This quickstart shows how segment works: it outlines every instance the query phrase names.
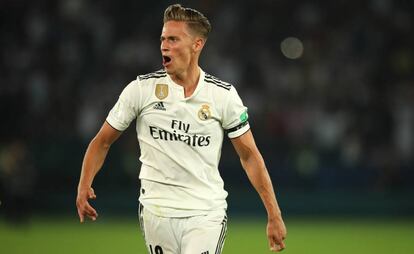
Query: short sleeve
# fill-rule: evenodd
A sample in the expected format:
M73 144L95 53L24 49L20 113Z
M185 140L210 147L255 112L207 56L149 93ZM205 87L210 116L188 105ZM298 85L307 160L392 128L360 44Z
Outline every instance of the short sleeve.
M107 116L106 121L114 128L120 131L127 129L131 122L138 116L139 108L140 95L139 86L139 81L135 80L130 83L125 87L120 96L118 100Z
M242 101L235 88L232 86L229 92L229 96L227 97L227 101L224 105L222 126L229 138L235 138L240 136L250 129L248 121L247 107L243 105Z

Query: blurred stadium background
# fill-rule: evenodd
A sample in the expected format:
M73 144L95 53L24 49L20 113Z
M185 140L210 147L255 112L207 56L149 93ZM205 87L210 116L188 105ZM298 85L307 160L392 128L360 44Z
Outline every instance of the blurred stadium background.
M373 0L367 1L281 1L261 0L236 3L232 1L204 0L200 1L181 1L182 5L197 8L209 17L213 30L202 56L202 66L204 70L234 84L249 108L252 129L270 171L287 224L289 233L287 253L410 253L414 246L414 35L414 5L412 1ZM0 5L0 116L0 253L145 253L136 218L139 162L134 126L130 127L113 147L94 185L98 198L95 203L101 218L94 224L78 225L75 205L76 190L83 154L90 140L98 130L123 87L138 75L162 68L159 46L163 9L173 1L47 0L1 0ZM230 229L224 253L268 253L264 231L265 213L260 201L247 179L229 142L225 140L220 168L229 194Z

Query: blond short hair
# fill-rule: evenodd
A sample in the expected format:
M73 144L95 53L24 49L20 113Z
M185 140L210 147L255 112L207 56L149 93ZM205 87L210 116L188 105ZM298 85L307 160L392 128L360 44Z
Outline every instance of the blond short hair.
M186 23L191 31L201 36L205 39L207 39L208 35L211 30L211 25L208 19L201 13L195 9L187 8L182 7L180 4L175 4L167 7L164 13L164 17L163 22L165 23L169 21L182 21Z

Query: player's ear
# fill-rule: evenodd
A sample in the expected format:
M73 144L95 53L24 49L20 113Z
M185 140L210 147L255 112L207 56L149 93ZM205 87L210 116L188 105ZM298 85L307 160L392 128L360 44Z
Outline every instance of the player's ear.
M193 50L197 52L202 50L204 46L206 40L204 38L200 37L196 37L193 44Z

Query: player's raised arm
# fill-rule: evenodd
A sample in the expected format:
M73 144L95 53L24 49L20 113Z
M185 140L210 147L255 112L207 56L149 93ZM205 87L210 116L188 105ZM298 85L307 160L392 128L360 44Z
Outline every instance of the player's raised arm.
M78 186L78 190L76 202L79 217L81 224L84 220L85 216L95 221L98 215L95 209L89 204L88 199L95 199L96 196L92 187L92 183L95 176L102 166L111 145L114 142L118 139L122 132L115 129L106 122L105 122L97 134L90 143L85 154L82 166L81 174Z
M284 240L287 232L282 218L280 209L277 203L271 180L270 178L263 159L256 145L252 134L249 129L246 133L236 138L231 139L233 145L240 158L241 163L248 176L250 181L260 196L267 211L268 216L267 233L270 249L273 251L282 251L285 247Z

